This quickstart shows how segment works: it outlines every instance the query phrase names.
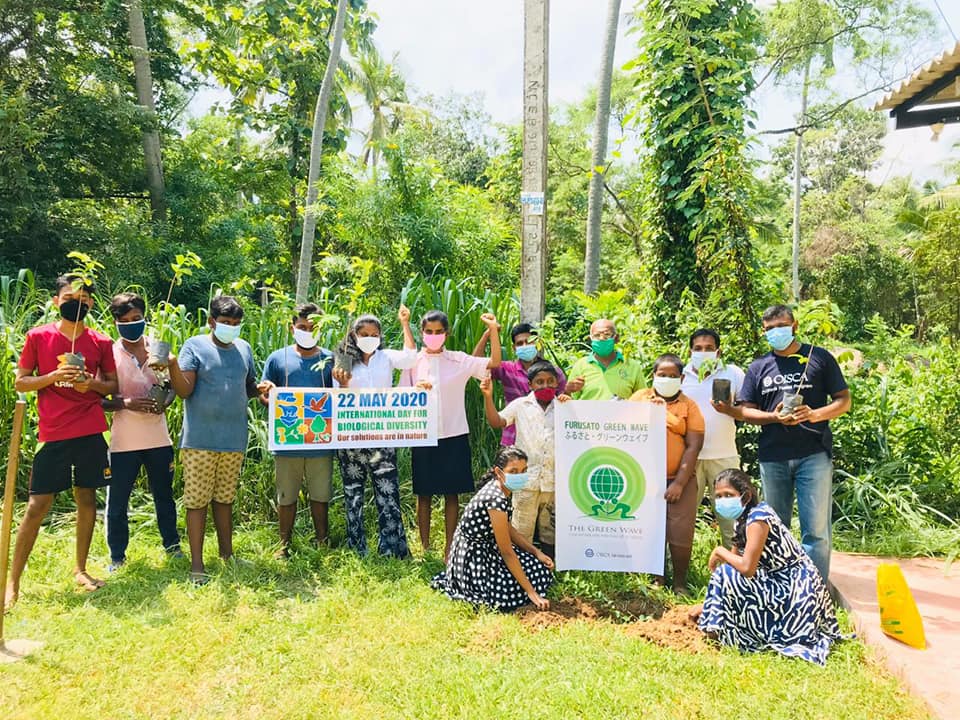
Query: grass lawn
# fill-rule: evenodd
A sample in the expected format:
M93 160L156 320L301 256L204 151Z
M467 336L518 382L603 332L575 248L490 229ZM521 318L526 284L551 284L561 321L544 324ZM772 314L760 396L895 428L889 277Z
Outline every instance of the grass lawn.
M25 661L0 666L0 718L110 719L157 718L631 718L749 718L910 720L930 717L921 704L902 691L858 641L842 643L833 651L826 668L769 654L743 656L729 649L697 653L667 649L629 635L622 624L583 621L533 628L514 616L482 612L448 600L428 588L428 580L442 565L436 558L408 562L358 558L344 549L299 552L288 564L272 560L273 527L243 528L237 535L237 554L255 561L252 568L233 569L211 559L212 583L199 589L188 585L185 561L166 562L151 529L142 527L132 538L129 565L111 577L108 586L92 596L75 592L69 574L73 550L73 528L68 515L43 530L24 579L20 603L7 619L6 637L42 640L46 646ZM595 597L626 582L621 576L569 574L550 595L575 593ZM99 523L91 569L104 571L105 545ZM208 536L208 556L215 554L215 542Z

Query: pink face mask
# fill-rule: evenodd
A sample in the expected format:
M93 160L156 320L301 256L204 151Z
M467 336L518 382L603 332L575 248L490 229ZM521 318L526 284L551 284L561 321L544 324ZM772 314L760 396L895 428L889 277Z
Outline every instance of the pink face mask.
M423 335L423 342L427 348L433 351L437 351L444 345L446 337L446 333L440 333L442 334Z

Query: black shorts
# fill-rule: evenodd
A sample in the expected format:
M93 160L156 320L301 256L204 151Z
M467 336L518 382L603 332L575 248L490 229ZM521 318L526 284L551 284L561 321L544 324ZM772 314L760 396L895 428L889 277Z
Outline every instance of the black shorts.
M107 445L102 434L95 434L66 440L46 442L35 456L30 479L30 495L53 494L69 489L73 486L84 488L100 488L111 484L111 475Z

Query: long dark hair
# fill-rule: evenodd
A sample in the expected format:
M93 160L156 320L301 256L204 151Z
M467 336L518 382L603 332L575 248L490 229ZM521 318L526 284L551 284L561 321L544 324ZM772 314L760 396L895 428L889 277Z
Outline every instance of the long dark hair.
M720 472L714 480L714 489L723 484L729 485L741 494L741 501L744 506L744 511L737 520L732 541L742 554L746 544L746 531L747 517L750 511L759 504L759 494L749 475L741 470L737 469L728 469Z
M524 451L515 446L505 446L500 448L494 460L493 466L486 471L481 477L479 483L480 488L484 486L495 477L494 469L498 468L502 471L511 460L522 460L526 461L528 457Z
M355 363L362 363L364 355L363 351L359 347L356 342L358 330L364 325L371 324L375 325L380 333L382 342L382 328L380 320L375 316L371 314L364 314L353 321L344 339L337 348L337 352L343 355L347 355L351 357Z

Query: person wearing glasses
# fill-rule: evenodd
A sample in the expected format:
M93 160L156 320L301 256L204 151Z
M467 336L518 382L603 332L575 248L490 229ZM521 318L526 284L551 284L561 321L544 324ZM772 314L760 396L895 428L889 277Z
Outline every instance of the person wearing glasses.
M646 386L643 369L640 363L633 359L628 359L616 348L619 337L614 322L602 317L592 324L590 330L591 352L587 355L578 359L571 368L566 386L566 393L577 400L594 400L627 399Z

